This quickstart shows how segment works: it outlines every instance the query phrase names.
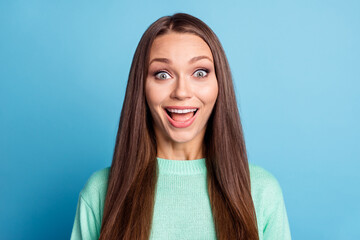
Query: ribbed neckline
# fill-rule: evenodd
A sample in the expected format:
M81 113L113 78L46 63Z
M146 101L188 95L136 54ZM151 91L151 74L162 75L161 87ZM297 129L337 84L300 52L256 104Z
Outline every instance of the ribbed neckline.
M157 159L159 170L159 174L170 174L185 175L189 175L202 173L206 172L206 163L205 158L198 159L192 160L171 160L157 157Z

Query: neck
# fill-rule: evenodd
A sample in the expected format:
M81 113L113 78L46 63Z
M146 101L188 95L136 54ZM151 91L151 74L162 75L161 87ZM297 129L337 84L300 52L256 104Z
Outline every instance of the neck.
M192 151L190 148L189 150L183 149L180 147L176 147L164 150L164 148L159 146L157 152L157 157L165 159L178 160L193 160L198 159L205 158L203 153L202 149L198 149L197 151Z
M187 133L185 132L178 132L180 133L169 132L169 136L155 126L154 127L157 145L157 157L165 159L178 160L193 160L198 159L205 158L204 139L206 127L205 127L199 132L192 137L194 130Z
M198 137L187 142L178 142L171 140L167 140L161 137L157 137L157 156L164 159L179 160L193 160L198 159L205 158L205 153L204 149L203 138Z

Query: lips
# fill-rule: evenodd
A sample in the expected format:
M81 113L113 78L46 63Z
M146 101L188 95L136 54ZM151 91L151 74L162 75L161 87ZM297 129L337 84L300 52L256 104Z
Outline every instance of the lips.
M191 117L194 116L199 108L187 106L169 106L164 108L166 112L172 119L176 121L183 122L187 120Z
M165 108L164 106L164 111L171 125L178 128L182 128L190 126L195 119L197 115L199 108L190 106L166 106Z

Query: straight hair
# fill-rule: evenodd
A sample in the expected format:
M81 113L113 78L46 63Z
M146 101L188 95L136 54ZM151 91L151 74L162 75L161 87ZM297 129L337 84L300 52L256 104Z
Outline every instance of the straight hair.
M157 155L157 144L153 127L153 120L145 96L145 83L148 70L150 49L155 38L171 32L195 34L204 40L208 45L212 52L218 85L218 96L208 122L203 142L207 173L207 184L217 239L248 239L259 240L255 210L251 194L250 174L244 138L234 90L230 68L224 51L220 42L214 32L203 22L197 18L188 14L178 13L173 15L160 18L149 26L143 35L136 49L131 66L115 144L114 152L108 181L108 185L99 240L118 239L132 240L137 239L145 240L150 238L154 206L155 188L158 176Z

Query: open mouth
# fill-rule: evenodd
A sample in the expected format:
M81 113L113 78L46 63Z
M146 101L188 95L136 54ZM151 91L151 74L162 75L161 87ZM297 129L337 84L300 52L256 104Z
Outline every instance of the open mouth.
M166 108L164 109L168 116L173 120L177 122L185 122L192 118L196 114L199 109L198 108L190 109L168 109Z

